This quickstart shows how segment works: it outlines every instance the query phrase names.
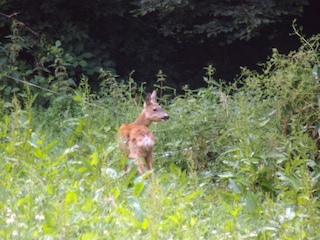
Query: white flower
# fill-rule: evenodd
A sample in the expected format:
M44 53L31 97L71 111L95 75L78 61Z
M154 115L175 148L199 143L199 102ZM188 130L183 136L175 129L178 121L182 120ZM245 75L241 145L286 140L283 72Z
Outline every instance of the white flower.
M7 214L8 218L6 219L6 223L9 224L10 224L14 223L16 218L16 214L12 213L14 214L8 215L10 214Z
M43 221L45 219L44 215L39 215L38 213L35 217L35 219L39 221Z
M18 236L18 231L17 230L13 230L12 235L13 237Z

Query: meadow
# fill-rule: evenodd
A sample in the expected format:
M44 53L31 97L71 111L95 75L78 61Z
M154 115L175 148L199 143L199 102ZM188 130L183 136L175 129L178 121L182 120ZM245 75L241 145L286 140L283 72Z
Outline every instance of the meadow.
M76 88L37 89L26 82L20 84L21 90L7 98L0 96L0 179L0 239L229 239L319 239L320 235L320 195L319 138L319 105L320 91L319 34L307 40L301 37L301 48L286 55L281 54L275 48L269 60L261 66L261 71L257 72L244 68L237 81L230 85L214 80L214 68L210 65L205 68L206 73L203 79L208 86L194 90L184 86L181 94L176 94L176 89L166 86L165 75L159 71L156 88L159 97L159 103L170 116L168 122L155 123L150 127L156 137L154 171L139 177L135 168L126 174L122 168L123 158L119 152L116 140L116 132L122 122L132 122L140 112L146 91L143 84L139 85L131 78L126 83L107 71L101 71L101 86L98 92L92 91L84 75Z

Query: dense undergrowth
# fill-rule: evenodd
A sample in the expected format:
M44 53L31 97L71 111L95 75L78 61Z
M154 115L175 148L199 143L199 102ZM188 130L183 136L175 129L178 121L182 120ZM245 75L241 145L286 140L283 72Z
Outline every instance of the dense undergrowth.
M320 175L318 146L319 110L319 35L307 40L303 39L301 49L288 55L282 55L275 50L267 63L263 64L261 74L244 68L238 82L228 87L218 83L213 79L214 69L209 65L204 79L209 85L205 88L190 90L186 85L183 95L176 96L174 90L165 86L164 75L159 73L157 86L159 101L170 116L170 121L153 124L151 128L157 138L155 152L155 171L138 178L134 169L125 175L121 168L121 159L115 139L116 131L121 123L133 121L141 109L144 89L130 78L128 83L123 83L107 71L101 72L100 92L92 93L84 76L76 89L63 88L49 92L44 89L36 89L25 82L22 89L10 97L2 95L0 99L1 118L0 129L1 172L0 195L0 239L318 239L320 235L319 184Z

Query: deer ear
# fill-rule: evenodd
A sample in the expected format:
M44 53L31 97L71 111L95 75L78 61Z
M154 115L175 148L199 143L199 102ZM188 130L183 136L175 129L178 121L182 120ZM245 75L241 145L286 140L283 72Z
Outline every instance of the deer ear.
M151 100L156 101L157 95L156 91L154 89L152 93L150 96Z
M157 97L155 89L151 94L149 93L146 95L144 103L144 107L145 107L150 104L152 103L150 102L152 102L156 103L156 99Z
M151 95L152 94L148 93L145 98L144 105L144 107L150 104L152 99Z

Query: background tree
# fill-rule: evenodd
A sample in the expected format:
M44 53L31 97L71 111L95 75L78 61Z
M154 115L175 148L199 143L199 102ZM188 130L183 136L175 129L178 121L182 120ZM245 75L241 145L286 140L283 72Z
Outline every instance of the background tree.
M89 76L92 86L98 85L99 68L107 69L125 78L132 70L136 70L135 80L153 84L157 70L163 69L172 85L189 84L193 87L198 87L202 69L210 62L217 70L217 76L231 82L241 66L260 61L271 51L270 39L282 38L284 31L287 37L293 18L302 15L303 7L308 4L308 0L275 0L219 1L171 0L161 1L149 0L128 2L123 0L105 1L71 1L61 0L43 1L1 0L0 33L0 65L3 73L29 79L37 83L52 85L52 83L64 81L68 84L79 81L81 74ZM52 80L45 80L50 75Z
M214 38L216 42L223 45L232 43L237 40L249 40L253 37L259 35L261 29L273 23L283 22L286 16L299 16L303 11L302 7L308 4L308 0L283 0L279 1L273 0L262 1L256 0L239 1L205 0L200 1L192 0L171 0L165 1L145 0L143 1L135 1L139 8L136 10L137 14L144 16L155 14L159 24L155 26L157 30L165 36L171 36L181 42L185 42L189 40L201 42L206 38Z

